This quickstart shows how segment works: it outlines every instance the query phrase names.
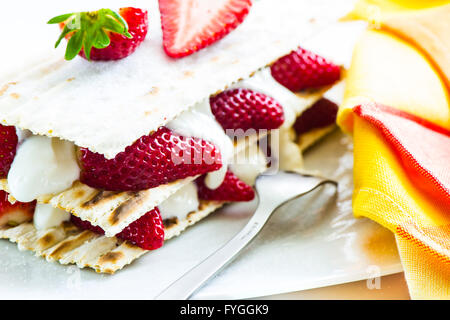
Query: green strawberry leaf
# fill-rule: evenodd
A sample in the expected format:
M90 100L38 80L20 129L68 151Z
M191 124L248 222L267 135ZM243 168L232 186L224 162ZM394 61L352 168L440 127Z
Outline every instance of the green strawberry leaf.
M84 31L79 31L81 32L76 32L69 40L66 51L65 55L65 59L68 60L72 60L81 50L83 46L83 39L86 32Z
M76 13L67 13L69 14L65 14L57 16L51 19L46 23L48 24L57 24L65 21L75 14Z
M113 20L115 19L115 20L119 21L120 24L123 25L123 29L124 33L128 33L128 25L125 19L116 12L112 10L108 9L105 9L110 16L112 16Z
M101 9L93 12L70 13L57 16L49 20L47 24L55 24L64 23L65 25L58 39L55 44L55 48L58 47L63 38L70 35L65 54L65 60L71 60L82 50L89 61L92 48L102 49L108 47L111 42L108 33L112 32L120 34L128 38L132 38L132 36L128 31L128 24L118 13L110 9Z
M56 43L55 44L55 48L57 48L62 39L69 33L73 30L69 29L67 25L65 25L62 32L59 37Z
M128 33L128 29L124 29L123 25L116 20L110 17L106 17L105 21L104 22L103 28L117 33L122 34L129 38L133 37Z
M104 29L99 29L101 30L98 30L96 35L95 38L96 41L93 46L100 49L108 47L110 44L110 39Z

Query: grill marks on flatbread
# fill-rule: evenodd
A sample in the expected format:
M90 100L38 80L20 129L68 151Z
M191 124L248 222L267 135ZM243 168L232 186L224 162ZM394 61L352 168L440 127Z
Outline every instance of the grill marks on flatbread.
M34 252L36 256L44 257L48 261L57 261L64 265L69 264L75 264L81 268L91 268L100 273L114 273L149 251L144 250L126 241L121 240L115 237L108 237L85 230L81 230L69 222L65 222L58 227L52 228L45 230L36 230L32 223L24 223L14 227L0 228L0 238L7 239L18 244L19 250L29 250ZM165 221L165 241L177 236L188 227L194 224L207 216L214 211L221 207L224 203L209 201L202 201L198 211L190 213L186 218L181 220L175 219Z

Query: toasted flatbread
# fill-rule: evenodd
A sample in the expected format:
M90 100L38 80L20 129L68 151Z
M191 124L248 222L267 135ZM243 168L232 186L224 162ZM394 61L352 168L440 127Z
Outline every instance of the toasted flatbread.
M75 264L81 268L87 267L92 268L101 273L114 273L149 251L144 250L126 241L123 241L115 237L108 237L96 234L90 231L82 231L69 222L65 222L61 226L44 230L37 231L32 223L24 223L14 227L0 229L0 238L7 239L18 244L19 250L29 250L34 252L38 256L44 257L49 261L57 261L63 264ZM184 230L189 226L194 224L222 206L224 203L214 202L202 202L198 211L191 213L184 219L180 221L174 219L165 223L165 240L168 240L179 235Z

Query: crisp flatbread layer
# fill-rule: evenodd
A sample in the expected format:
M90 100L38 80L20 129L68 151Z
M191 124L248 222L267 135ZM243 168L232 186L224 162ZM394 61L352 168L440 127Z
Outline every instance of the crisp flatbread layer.
M0 238L7 239L18 244L19 250L29 250L34 252L38 256L44 257L48 261L57 261L62 264L75 264L81 268L89 267L94 269L100 273L113 273L119 270L144 254L152 251L144 250L132 244L127 241L123 241L115 237L108 237L96 234L90 231L82 231L69 222L65 222L61 226L45 230L36 230L32 223L24 223L14 227L0 229ZM201 202L199 210L190 214L183 220L172 220L165 223L165 240L168 240L179 235L184 230L188 227L194 224L222 206L224 203L214 202Z
M159 12L156 0L146 0L132 4L149 9L149 34L135 53L124 59L112 62L91 62L78 58L68 62L61 59L47 62L0 85L0 119L3 123L30 130L35 134L57 137L71 141L78 145L112 158L140 137L157 129L185 110L213 94L221 91L240 79L246 78L258 69L271 63L335 20L347 11L350 0L343 1L342 10L325 10L332 0L285 0L281 1L265 0L255 1L249 15L241 25L222 40L190 56L180 59L170 59L163 51Z
M318 128L311 130L311 131L301 135L298 139L297 142L301 151L303 152L307 149L309 148L324 137L336 129L338 127L334 124L322 128Z

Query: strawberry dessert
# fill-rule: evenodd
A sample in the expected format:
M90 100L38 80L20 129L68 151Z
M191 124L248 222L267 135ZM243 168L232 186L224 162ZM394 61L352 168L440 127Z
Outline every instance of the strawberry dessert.
M19 144L18 131L13 127L1 126L4 143L1 150L1 176L8 179L11 195L16 199L30 203L41 196L62 191L78 180L92 188L113 192L137 192L158 187L187 178L195 178L161 204L144 214L115 235L119 239L126 240L145 250L153 250L162 246L164 239L163 221L175 218L184 219L189 213L198 210L201 201L236 202L254 200L255 193L251 185L258 174L265 170L266 163L248 180L242 172L233 172L231 160L234 149L230 133L250 130L276 130L284 125L289 103L287 98L281 96L279 87L260 87L256 80L242 82L193 107L151 134L143 136L111 160L86 148L79 148L74 153L73 145L63 141L54 141L50 138L30 135ZM339 68L315 55L308 53L309 58L297 59L303 48L276 62L270 70L273 76L271 81L266 78L270 76L268 69L265 73L264 83L274 81L284 88L306 90L333 84L339 77ZM330 101L322 99L302 113L295 121L294 128L299 135L334 123L337 107ZM102 228L70 214L65 218L81 229L87 229L99 234L106 233ZM34 172L18 173L23 167L21 158L33 157L37 159ZM62 214L57 211L48 214L48 208L40 208L48 205L40 204L37 212L45 218L35 216L35 220L54 220L53 214ZM55 174L61 182L67 177L66 183L53 189L54 185L49 182ZM313 69L325 78L313 77L309 69ZM35 208L30 205L26 215L20 219L30 218L30 208ZM41 225L48 227L56 224L44 221ZM65 163L57 160L64 154ZM93 47L90 57L95 61ZM43 166L39 166L40 159L44 159ZM42 169L44 165L48 168L44 174ZM32 195L23 197L24 192ZM4 212L11 210L1 207ZM300 65L306 61L306 66Z
M70 223L80 229L126 241L144 250L155 250L163 245L165 238L165 223L170 220L189 222L189 215L199 211L205 203L224 203L250 201L256 197L253 187L256 177L267 169L268 160L257 147L240 163L233 162L234 156L248 149L239 149L246 133L251 132L257 139L273 132L294 129L299 136L334 123L337 110L336 104L323 99L312 105L302 106L296 93L323 89L340 80L340 68L327 60L304 49L299 48L271 65L257 72L250 78L239 81L226 89L208 97L165 122L152 132L147 132L121 152L110 158L67 140L39 135L11 126L0 125L0 179L7 180L7 188L0 193L0 228L32 220L36 231L56 228L63 223ZM102 9L97 11L63 14L52 19L47 23L60 25L62 31L56 45L67 38L66 60L79 59L90 66L98 61L117 61L133 54L145 40L149 30L148 11L127 6L118 10ZM194 7L191 1L179 1L159 0L162 34L162 48L170 61L195 54L225 37L241 24L250 11L252 2L248 0L202 1L204 7ZM90 200L80 204L82 211L61 207L50 200L72 190L82 185L82 191L75 194L96 194ZM123 217L127 223L111 231L107 227L115 227L115 220L83 216L92 204L104 204L117 220ZM152 196L158 199L157 204L145 208L143 201ZM132 219L122 212L128 207L143 207L134 211ZM172 192L159 198L157 190L164 190L176 185ZM123 203L113 203L115 197L128 199Z

